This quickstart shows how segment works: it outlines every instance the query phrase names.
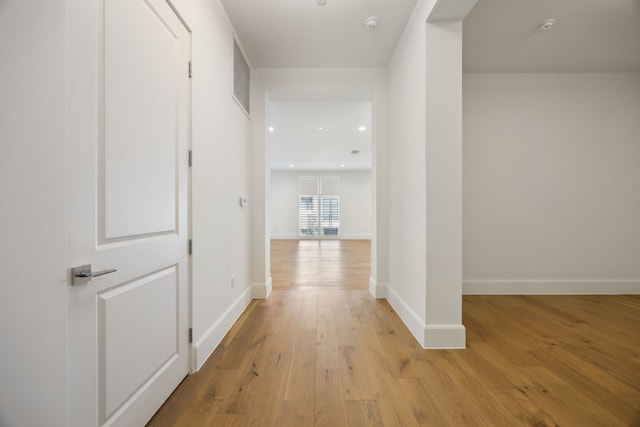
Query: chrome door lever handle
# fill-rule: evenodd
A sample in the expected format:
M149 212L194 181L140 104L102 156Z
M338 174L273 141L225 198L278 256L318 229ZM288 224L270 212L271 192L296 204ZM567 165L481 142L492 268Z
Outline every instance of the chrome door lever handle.
M91 272L91 264L88 264L72 268L71 269L71 285L77 285L87 283L91 278L100 276L115 272L118 270L116 269L109 269L96 272Z
M100 272L83 271L75 272L74 276L78 278L81 277L86 277L91 278L107 274L112 273L117 271L117 269L107 269L109 270L98 271Z

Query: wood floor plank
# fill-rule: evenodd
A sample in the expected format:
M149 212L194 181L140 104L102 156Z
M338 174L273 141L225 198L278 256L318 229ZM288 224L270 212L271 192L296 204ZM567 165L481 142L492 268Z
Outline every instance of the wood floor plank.
M339 349L332 307L325 305L319 305L317 310L318 322L318 328L316 332L316 368L315 391L316 400L325 403L341 402L340 391L340 362Z
M360 346L339 346L340 375L341 393L343 400L375 400L375 392L366 367L362 362L363 358L362 350Z
M544 409L532 400L531 398L514 387L502 390L494 390L492 396L504 405L518 422L517 424L513 424L501 426L497 425L495 427L509 427L512 425L541 427L560 426L561 424L546 412L546 408ZM575 424L569 424L570 427Z
M605 372L577 357L571 353L560 347L556 347L551 350L543 353L535 353L534 355L540 358L546 368L552 372L560 379L570 385L592 401L607 408L628 425L640 420L640 408L633 408L634 402L640 402L640 393L620 382Z
M344 401L334 401L330 402L321 400L316 400L315 416L314 427L329 427L348 426L348 422Z
M482 381L480 373L474 369L467 369L468 365L463 363L459 363L460 359L466 358L460 353L467 353L464 351L447 351L443 359L439 361L438 367L449 376L458 387L459 395L458 399L466 403L469 412L474 413L473 419L478 421L483 420L482 424L502 425L506 426L517 425L517 421L504 403L492 397L492 390L489 384Z
M313 400L309 401L298 401L300 400L293 401L290 400L282 402L282 414L276 425L283 427L313 427L315 423L315 404Z
M299 331L293 338L295 342L288 378L285 396L285 400L304 400L313 401L315 397L316 356L316 331L304 329Z
M380 412L378 401L354 400L345 401L345 405L349 427L384 427L384 424Z
M436 401L427 390L431 386L417 378L398 378L398 383L402 392L402 396L406 399L412 414L419 426L450 426L451 424L443 414Z
M579 390L572 388L565 382L544 367L525 367L515 369L523 380L517 382L516 387L521 393L527 396L540 407L544 407L549 414L561 425L600 426L604 427L625 426L626 424L617 417L617 415L603 409L596 403L585 397Z

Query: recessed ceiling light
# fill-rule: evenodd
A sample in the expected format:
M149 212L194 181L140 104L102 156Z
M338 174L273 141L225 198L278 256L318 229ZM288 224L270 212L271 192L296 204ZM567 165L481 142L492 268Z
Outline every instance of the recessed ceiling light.
M271 126L268 128L269 132L274 132L274 127Z
M321 127L316 128L320 131L321 131L325 128Z
M362 132L366 131L366 127L365 126L361 126L357 129L361 132Z
M290 168L294 168L296 166L294 164L290 164L289 166Z
M553 28L555 24L555 19L548 19L544 21L538 26L538 29L541 31L545 31L549 30Z
M345 164L342 164L339 166L344 168L345 166Z

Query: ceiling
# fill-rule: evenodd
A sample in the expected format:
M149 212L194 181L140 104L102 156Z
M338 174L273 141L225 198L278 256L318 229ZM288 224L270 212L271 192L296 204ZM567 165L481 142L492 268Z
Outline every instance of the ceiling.
M371 170L372 161L371 152L372 101L297 101L295 102L270 102L267 136L271 157L271 168L276 170Z
M581 72L640 71L640 0L479 0L464 22L463 65L466 72ZM387 65L417 0L327 0L326 6L319 6L315 0L221 0L253 68L314 68L383 67ZM556 18L556 28L542 33L536 28L546 18ZM379 17L379 25L373 30L366 29L365 20L371 16Z
M463 52L463 67L466 72L640 72L640 0L480 0L464 21ZM538 31L538 25L547 18L555 18L556 26L550 31Z
M479 0L464 22L463 49L463 67L465 72L640 72L640 0ZM316 0L221 0L232 23L252 68L330 68L383 67L387 65L417 0L328 0L325 6L318 5ZM371 112L367 113L367 135L360 135L356 130L364 120L364 107L355 103L282 102L271 105L269 113L274 132L267 135L272 148L272 167L280 169L289 168L289 164L317 169L335 168L344 163L346 169L363 167L371 164ZM549 17L557 21L554 29L544 32L538 30L538 25ZM371 30L366 28L365 21L370 15L379 18L379 25ZM360 157L347 155L357 143L362 147ZM323 134L317 131L317 127L325 127ZM368 149L363 140L368 135Z
M387 65L417 0L327 0L327 5L321 6L314 0L221 0L252 67L257 68L310 68L383 67ZM365 20L371 16L379 17L379 25L373 30L366 29Z

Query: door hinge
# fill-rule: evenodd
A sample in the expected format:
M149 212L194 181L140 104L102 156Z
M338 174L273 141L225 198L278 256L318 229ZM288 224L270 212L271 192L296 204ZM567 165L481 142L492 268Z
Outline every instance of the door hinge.
M189 150L188 155L188 166L191 167L192 167L193 159L192 150Z
M188 254L191 255L192 255L193 251L193 240L191 239L189 239L188 246Z
M189 343L192 343L193 341L193 330L194 329L190 328L189 327L188 334Z
M192 63L193 62L189 61L188 66L188 77L191 78L192 78Z

